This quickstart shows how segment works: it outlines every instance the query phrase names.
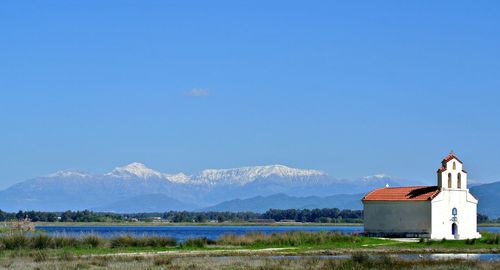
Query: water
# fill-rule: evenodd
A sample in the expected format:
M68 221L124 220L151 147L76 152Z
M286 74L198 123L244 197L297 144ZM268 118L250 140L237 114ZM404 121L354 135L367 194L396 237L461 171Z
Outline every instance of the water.
M103 237L110 237L123 235L140 236L166 236L176 238L179 242L191 238L205 237L209 239L215 240L221 236L227 234L240 235L256 232L267 234L277 233L291 231L305 231L309 232L326 231L338 232L344 234L361 233L363 230L363 226L36 226L36 229L45 231L50 235L82 236L91 234Z
M384 256L410 261L427 260L468 260L491 261L500 261L500 254L487 253L479 254L469 254L442 253L438 254L389 254ZM295 259L308 258L331 259L348 259L353 257L348 254L343 254L341 255L333 255L311 256L272 256L269 258L278 259ZM383 255L369 255L369 258L374 259L381 259Z
M500 254L400 254L396 256L402 259L409 260L418 260L422 259L427 260L452 260L456 259L465 260L469 260L492 261L500 261Z
M484 231L496 233L500 233L500 226L498 227L478 227L478 230L479 232Z

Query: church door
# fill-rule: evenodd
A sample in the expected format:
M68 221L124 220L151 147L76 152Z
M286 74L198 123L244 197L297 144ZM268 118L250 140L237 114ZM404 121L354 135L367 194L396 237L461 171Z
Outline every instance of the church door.
M458 239L459 235L458 234L458 227L456 223L453 223L452 226L452 234L454 235L455 239Z

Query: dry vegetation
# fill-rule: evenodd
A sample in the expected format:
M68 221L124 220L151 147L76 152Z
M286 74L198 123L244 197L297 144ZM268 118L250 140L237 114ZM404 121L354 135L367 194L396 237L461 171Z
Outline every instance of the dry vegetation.
M488 262L453 260L429 261L431 260L410 261L400 260L385 256L373 259L365 255L356 254L350 259L332 259L315 257L293 258L247 257L182 257L178 258L167 256L141 257L131 257L127 256L119 257L75 257L61 256L57 258L48 258L36 253L29 257L13 257L0 259L0 269L126 269L176 269L180 270L195 269L207 270L212 269L242 269L279 270L284 269L291 270L308 269L312 270L335 269L439 269L500 269L500 262Z
M226 235L215 241L204 238L196 238L180 243L170 237L140 237L122 236L110 238L103 238L92 235L81 237L49 236L44 234L31 235L16 233L5 233L0 235L0 269L262 269L312 269L488 269L500 269L500 262L460 261L434 261L420 259L416 261L401 260L391 254L411 253L468 252L499 253L499 234L484 234L484 238L476 240L456 241L431 241L425 240L415 243L402 243L388 240L329 232L305 232L295 231L291 232L270 234L254 233L240 236ZM354 254L350 259L320 257L316 255ZM378 257L369 257L364 254L379 254ZM293 257L275 257L284 255Z

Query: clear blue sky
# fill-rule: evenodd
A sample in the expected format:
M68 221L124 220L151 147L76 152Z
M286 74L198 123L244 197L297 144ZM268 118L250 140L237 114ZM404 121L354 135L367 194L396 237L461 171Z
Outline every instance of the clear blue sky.
M219 168L278 163L296 167L320 169L340 178L353 178L380 173L432 183L441 158L452 149L465 161L471 178L483 181L500 180L500 1L126 1L1 1L0 13L0 189L31 177L65 169L104 172L136 160L161 171L191 173L206 168Z

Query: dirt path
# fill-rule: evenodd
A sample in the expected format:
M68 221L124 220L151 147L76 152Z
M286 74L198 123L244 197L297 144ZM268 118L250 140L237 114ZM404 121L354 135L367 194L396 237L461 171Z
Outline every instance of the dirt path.
M94 254L79 256L82 257L133 257L139 256L142 257L152 257L160 255L187 256L197 256L201 255L208 256L220 256L227 255L231 256L238 255L250 255L281 254L281 252L296 250L298 248L290 247L285 248L275 248L253 249L241 249L213 250L173 250L167 251L145 252L129 252L121 253L99 254Z
M336 255L343 255L357 253L384 254L422 254L457 253L469 253L474 254L487 253L500 254L500 249L444 249L430 248L414 249L375 248L366 247L368 248L342 249L332 249L308 250L298 251L298 248L294 247L285 247L283 248L244 249L231 249L209 250L179 250L140 252L129 252L102 254L92 254L78 256L83 258L88 257L153 257L163 255L169 255L177 257L206 256L285 256L289 255L290 256L313 256Z

